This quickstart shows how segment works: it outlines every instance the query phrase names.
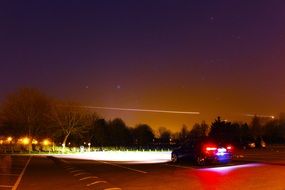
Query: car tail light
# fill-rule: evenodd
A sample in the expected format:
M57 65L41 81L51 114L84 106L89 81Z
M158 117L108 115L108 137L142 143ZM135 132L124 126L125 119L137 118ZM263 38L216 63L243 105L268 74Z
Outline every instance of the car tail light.
M233 152L233 146L229 145L226 147L227 151L231 152L232 150Z
M215 147L206 147L206 151L214 151L218 149Z
M211 144L212 145L205 145L203 149L206 154L212 154L216 152L217 151L217 147L216 146Z

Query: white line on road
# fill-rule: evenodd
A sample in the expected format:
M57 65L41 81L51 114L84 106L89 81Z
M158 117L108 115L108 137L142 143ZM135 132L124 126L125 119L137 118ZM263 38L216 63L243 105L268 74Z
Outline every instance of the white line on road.
M119 165L111 163L98 161L99 162L109 165L110 165L122 168L137 172L145 174L149 172L144 171L131 168Z
M86 177L79 179L80 181L88 179L90 179L99 178L95 176L89 176L87 177Z
M82 172L80 173L75 174L72 176L78 176L87 174L91 174L86 172Z
M82 170L74 170L70 171L70 173L83 172L85 171Z
M85 186L90 186L100 183L108 183L105 181L97 181L90 183Z
M0 188L12 188L14 186L4 185L0 185Z
M28 165L29 164L32 157L33 156L29 157L28 161L27 161L25 166L22 171L16 182L12 188L12 190L16 190L23 176Z
M2 173L1 172L0 176L17 176L21 174L12 174L6 173L8 174Z

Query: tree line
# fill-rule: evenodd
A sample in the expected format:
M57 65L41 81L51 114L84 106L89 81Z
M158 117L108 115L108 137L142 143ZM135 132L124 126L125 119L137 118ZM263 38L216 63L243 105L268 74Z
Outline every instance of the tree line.
M266 119L255 116L249 124L240 122L230 122L223 120L219 117L209 125L204 122L195 124L190 131L184 124L179 132L173 133L166 128L162 127L155 131L148 124L139 124L134 127L128 127L122 119L118 118L111 120L107 120L101 117L92 110L86 108L75 102L58 100L47 96L39 90L30 88L23 88L7 96L0 106L0 136L12 136L18 138L23 136L27 136L33 138L44 138L48 137L58 144L65 146L77 146L83 143L90 143L94 146L107 146L126 147L135 146L139 147L152 146L165 146L181 144L192 138L198 138L209 137L227 141L232 143L238 145L251 140L263 139L270 143L285 143L285 115L281 114L277 119Z
M90 143L95 146L130 146L134 145L143 146L149 146L153 144L155 140L155 134L152 128L146 124L139 124L134 127L128 127L122 119L118 118L111 120L106 120L90 109L88 109L75 102L58 100L47 96L39 90L30 88L23 88L7 96L1 105L0 110L0 136L11 136L18 138L25 136L36 139L49 137L55 142L64 146L71 145L71 146L83 144L83 142ZM161 129L163 138L166 138L166 135L170 136L170 131Z

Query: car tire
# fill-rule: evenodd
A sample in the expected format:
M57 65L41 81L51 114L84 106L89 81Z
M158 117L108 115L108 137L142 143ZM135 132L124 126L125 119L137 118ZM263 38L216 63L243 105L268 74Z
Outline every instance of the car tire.
M177 154L172 154L171 157L171 161L174 163L178 163L179 159L178 161L178 157Z

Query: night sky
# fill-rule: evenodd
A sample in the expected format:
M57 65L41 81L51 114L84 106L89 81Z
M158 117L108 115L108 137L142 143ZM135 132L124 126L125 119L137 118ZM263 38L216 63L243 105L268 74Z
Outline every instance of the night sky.
M170 1L166 0L134 1L107 1L55 1L4 1L0 3L0 88L0 101L9 93L21 87L36 87L51 96L79 101L84 105L113 107L187 111L198 111L201 115L192 115L122 111L110 111L95 110L101 115L107 118L122 117L130 127L139 123L147 123L156 128L163 126L176 131L184 124L190 127L196 122L204 120L209 122L219 115L226 119L237 121L250 119L245 114L275 115L285 110L285 1L268 1L263 0L253 1L216 0L202 1Z

